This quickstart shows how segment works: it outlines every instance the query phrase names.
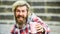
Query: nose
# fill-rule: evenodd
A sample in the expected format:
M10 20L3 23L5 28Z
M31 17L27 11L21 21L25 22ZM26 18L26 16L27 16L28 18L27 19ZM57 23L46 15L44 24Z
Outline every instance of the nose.
M24 13L20 12L19 15L22 15Z

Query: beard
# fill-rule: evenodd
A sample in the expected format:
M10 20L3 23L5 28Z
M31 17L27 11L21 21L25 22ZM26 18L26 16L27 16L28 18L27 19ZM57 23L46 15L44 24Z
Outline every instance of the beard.
M27 21L27 17L22 16L18 15L19 16L15 17L16 23L20 26L18 27L22 27L24 23L26 26ZM20 20L21 19L23 20Z

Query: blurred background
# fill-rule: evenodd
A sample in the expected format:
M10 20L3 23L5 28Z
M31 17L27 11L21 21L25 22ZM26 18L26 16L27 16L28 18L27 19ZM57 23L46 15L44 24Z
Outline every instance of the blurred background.
M60 0L26 0L31 6L32 9L34 9L34 13L38 16L47 24L48 24L48 25L51 30L50 34L60 34ZM13 13L11 7L12 9L12 4L16 1L18 0L0 0L0 34L10 34L10 31L14 23L15 23Z

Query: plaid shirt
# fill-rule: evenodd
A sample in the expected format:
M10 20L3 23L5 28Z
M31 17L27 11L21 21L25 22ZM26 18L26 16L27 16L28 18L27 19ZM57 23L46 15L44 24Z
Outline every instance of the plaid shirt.
M27 24L25 28L21 30L19 28L18 29L16 25L14 25L12 31L11 29L11 34L32 34L30 30L29 23L32 22L36 22L41 24L39 25L42 25L45 30L45 33L43 34L47 34L51 31L50 30L47 25L48 24L46 24L38 17L33 13L34 14L31 14L28 18ZM38 32L40 33L35 33L38 34L42 34L42 32Z

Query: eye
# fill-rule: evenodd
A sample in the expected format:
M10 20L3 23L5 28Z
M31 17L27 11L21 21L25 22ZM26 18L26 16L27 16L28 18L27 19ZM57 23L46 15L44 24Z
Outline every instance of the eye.
M20 10L16 10L16 12L20 12Z

